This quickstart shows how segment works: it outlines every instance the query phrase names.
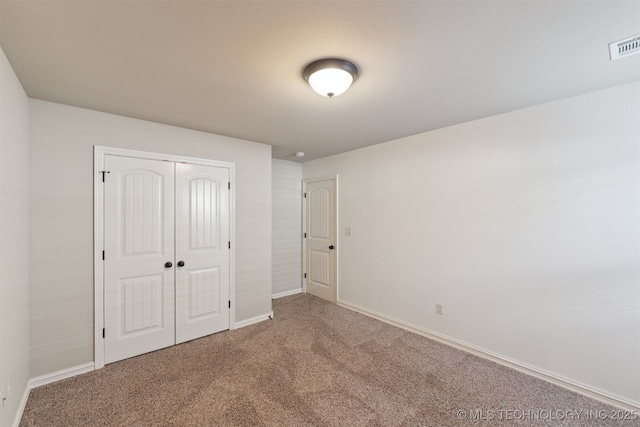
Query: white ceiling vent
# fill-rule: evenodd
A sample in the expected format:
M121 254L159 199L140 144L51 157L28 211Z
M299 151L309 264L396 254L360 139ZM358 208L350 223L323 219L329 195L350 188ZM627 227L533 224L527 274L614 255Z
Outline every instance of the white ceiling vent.
M624 40L617 42L611 43L609 44L610 54L610 58L612 61L634 54L640 53L640 35L636 35Z

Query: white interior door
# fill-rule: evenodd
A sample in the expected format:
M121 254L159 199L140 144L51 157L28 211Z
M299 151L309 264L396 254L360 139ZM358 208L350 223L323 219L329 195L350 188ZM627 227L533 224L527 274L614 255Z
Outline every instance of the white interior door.
M178 163L176 167L176 261L176 344L228 329L229 327L229 207L229 171L225 168Z
M174 268L167 263L174 263L174 163L105 155L105 167L110 172L104 186L105 255L104 272L104 286L105 364L175 344L174 301Z
M306 291L311 294L335 302L336 298L336 253L335 249L336 239L336 183L334 179L320 181L308 182L306 186L307 197L306 202L306 270L307 274Z
M112 155L105 155L104 166L108 174L104 183L104 362L109 363L228 329L230 325L230 176L228 168Z

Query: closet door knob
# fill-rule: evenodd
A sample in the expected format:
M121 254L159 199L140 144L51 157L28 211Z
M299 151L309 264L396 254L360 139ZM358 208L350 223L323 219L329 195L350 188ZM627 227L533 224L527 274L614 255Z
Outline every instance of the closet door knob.
M180 260L177 264L178 267L183 267L185 264L185 262L181 260L181 262Z
M166 262L164 266L166 267L164 268L170 268L174 265L169 261L167 262Z

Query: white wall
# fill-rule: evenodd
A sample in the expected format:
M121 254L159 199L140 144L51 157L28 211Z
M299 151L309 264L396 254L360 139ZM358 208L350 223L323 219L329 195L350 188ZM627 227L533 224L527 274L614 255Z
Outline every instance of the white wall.
M12 425L16 417L21 411L21 403L30 377L29 364L29 309L28 234L29 202L28 198L29 180L28 170L29 150L29 100L2 50L0 50L0 389L10 392L1 409L0 425L7 426Z
M452 339L639 406L640 402L639 151L640 84L631 84L467 123L305 163L303 167L304 178L339 173L339 300ZM435 315L434 304L444 305L444 315ZM353 227L353 237L344 237L344 227Z
M31 152L30 159L31 241L30 261L31 283L31 376L35 377L93 361L93 145L99 145L236 162L236 242L232 242L236 249L236 322L271 314L271 146L189 130L31 99Z
M302 208L301 196L302 180L302 167L301 163L289 161L272 159L272 195L273 199L272 212L273 246L272 255L272 294L276 297L296 292L301 290L301 250Z

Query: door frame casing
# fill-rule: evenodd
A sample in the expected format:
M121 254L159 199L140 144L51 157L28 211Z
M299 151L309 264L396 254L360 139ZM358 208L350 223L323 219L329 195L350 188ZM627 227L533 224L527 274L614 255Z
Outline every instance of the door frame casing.
M307 266L307 256L306 239L303 234L307 231L307 202L304 196L307 191L307 184L310 183L330 180L334 180L335 184L334 204L335 206L335 234L334 238L335 244L335 262L334 281L336 289L334 294L336 303L340 301L339 292L339 255L340 245L339 218L339 177L337 173L334 175L328 175L310 178L303 178L302 183L302 190L301 194L302 206L302 231L301 235L302 245L302 269L301 280L303 293L307 293L307 280L305 277Z
M102 336L104 325L104 261L101 254L104 249L104 194L103 175L105 156L110 155L134 158L192 164L224 168L228 169L231 186L229 193L229 240L235 243L235 163L229 162L159 153L94 145L94 152L94 369L104 368L104 340ZM235 329L235 246L232 242L229 255L229 297L231 302L229 313L229 329Z

